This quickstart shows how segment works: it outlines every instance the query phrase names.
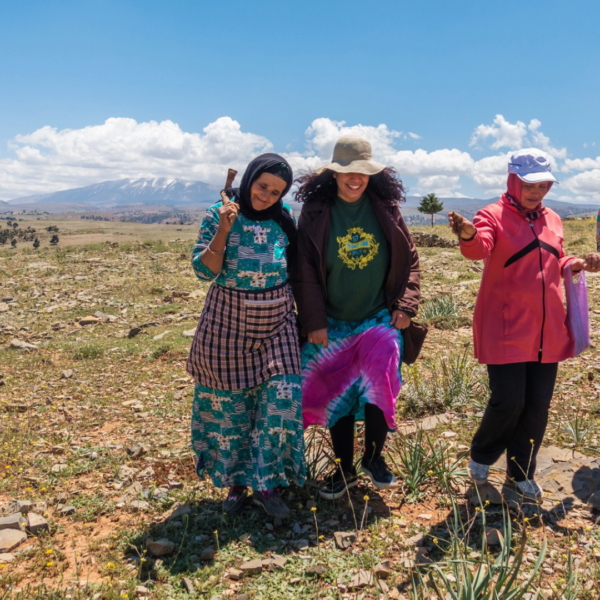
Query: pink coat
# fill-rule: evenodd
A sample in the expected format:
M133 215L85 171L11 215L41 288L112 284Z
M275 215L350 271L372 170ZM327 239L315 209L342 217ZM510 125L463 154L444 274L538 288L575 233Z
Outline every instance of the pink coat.
M547 363L558 362L574 356L574 341L568 325L562 290L562 269L573 257L565 257L563 247L563 229L560 217L547 207L539 218L530 222L504 198L477 212L473 222L477 232L473 240L460 242L461 254L471 260L484 260L484 271L474 313L473 328L475 357L483 364L501 364L536 361Z

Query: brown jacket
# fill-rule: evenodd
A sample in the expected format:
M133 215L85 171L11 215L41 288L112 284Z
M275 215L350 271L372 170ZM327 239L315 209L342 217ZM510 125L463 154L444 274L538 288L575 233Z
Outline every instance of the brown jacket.
M326 261L329 236L330 206L323 202L314 201L303 206L298 223L298 242L297 255L292 271L291 281L302 327L305 334L327 327L325 301L327 293L327 274ZM400 309L412 317L416 316L420 297L420 272L418 256L416 248L400 212L398 205L384 206L377 202L372 202L372 206L391 248L390 266L385 285L385 296L389 311Z

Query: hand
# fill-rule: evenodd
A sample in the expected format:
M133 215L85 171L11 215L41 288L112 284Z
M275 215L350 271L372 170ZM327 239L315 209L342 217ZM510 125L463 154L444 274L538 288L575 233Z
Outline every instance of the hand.
M237 203L229 201L230 202L225 203L218 209L219 219L218 231L227 234L231 231L232 226L238 215L239 207Z
M390 324L396 328L401 330L409 327L411 319L408 314L403 311L399 310L395 310L392 312Z
M570 265L572 272L578 272L582 270L594 273L600 271L600 255L591 253L584 258L576 258L571 261Z
M476 229L472 223L461 215L451 210L448 214L449 223L453 233L463 240L468 240L474 237L477 232Z
M322 329L317 330L308 333L308 342L315 344L322 345L325 350L328 346L328 337L327 328Z

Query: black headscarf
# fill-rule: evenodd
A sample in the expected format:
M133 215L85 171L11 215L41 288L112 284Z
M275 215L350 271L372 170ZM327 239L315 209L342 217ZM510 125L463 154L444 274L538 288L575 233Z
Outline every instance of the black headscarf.
M291 188L293 181L293 174L290 164L282 157L273 153L266 153L257 157L250 162L242 178L239 188L229 188L225 191L228 197L238 204L240 212L250 220L258 221L273 220L278 223L288 238L287 259L289 269L295 256L296 240L296 226L290 213L283 206L283 198ZM271 206L264 210L256 210L252 207L250 190L253 182L264 172L272 173L286 182L286 186L278 201Z

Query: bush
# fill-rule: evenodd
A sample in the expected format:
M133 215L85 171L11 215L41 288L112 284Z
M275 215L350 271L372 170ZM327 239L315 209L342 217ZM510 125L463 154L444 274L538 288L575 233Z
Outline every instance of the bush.
M453 295L449 294L443 294L425 302L423 306L420 310L420 314L424 321L434 326L439 329L448 330L457 328L464 325L470 325L471 322L469 318L460 317L458 305Z
M89 344L78 349L73 352L73 358L77 360L92 360L100 358L104 355L104 348L96 344Z
M402 397L406 405L405 413L415 416L421 416L425 414L434 414L452 409L461 409L474 406L480 408L485 405L489 391L486 373L483 367L470 357L467 350L461 353L451 353L435 357L423 363L408 366L403 369L404 386L402 390Z

